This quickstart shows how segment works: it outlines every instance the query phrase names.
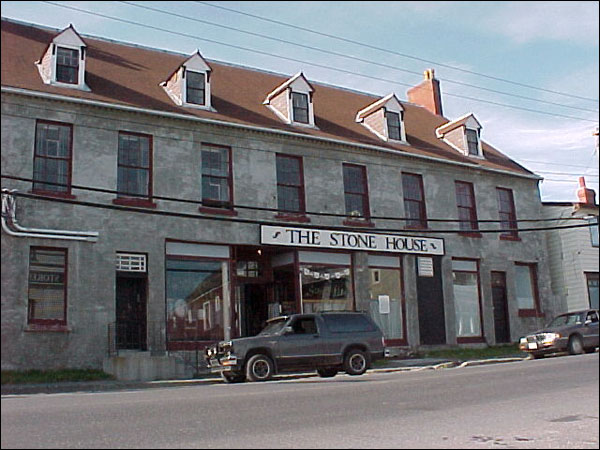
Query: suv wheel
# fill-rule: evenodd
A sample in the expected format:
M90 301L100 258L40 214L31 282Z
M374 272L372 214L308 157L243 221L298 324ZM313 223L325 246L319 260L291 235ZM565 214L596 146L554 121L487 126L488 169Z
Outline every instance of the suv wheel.
M366 354L362 351L357 349L351 349L346 355L344 361L344 368L347 374L352 375L361 375L366 372L368 366L368 362Z
M570 337L568 344L568 349L570 354L572 355L579 354L583 353L583 344L582 340L579 336L575 335L574 335Z
M327 378L333 377L337 374L338 370L339 369L333 368L321 368L317 369L317 372L320 377Z
M241 383L245 381L245 375L242 373L225 371L221 371L221 376L223 380L227 383Z
M271 360L268 356L261 354L256 354L251 357L248 361L246 368L246 375L249 380L254 382L257 381L264 381L268 380L273 376L274 368L273 362Z

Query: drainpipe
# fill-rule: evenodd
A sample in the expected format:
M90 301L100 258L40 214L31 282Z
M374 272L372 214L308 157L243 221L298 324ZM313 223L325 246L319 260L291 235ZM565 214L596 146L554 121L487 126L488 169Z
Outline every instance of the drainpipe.
M2 189L2 211L1 215L2 225L2 229L8 234L15 237L23 237L85 241L92 242L96 242L99 236L99 232L59 230L32 228L23 227L19 225L16 216L16 199L13 194L15 190Z

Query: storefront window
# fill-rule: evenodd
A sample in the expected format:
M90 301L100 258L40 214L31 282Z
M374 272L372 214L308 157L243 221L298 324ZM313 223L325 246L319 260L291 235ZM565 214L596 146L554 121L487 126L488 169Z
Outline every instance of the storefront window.
M403 332L403 315L401 297L402 299L401 274L399 269L379 268L370 268L370 315L383 332L385 339L401 339L404 337Z
M479 300L479 286L477 262L470 260L453 260L452 264L453 268L453 285L457 338L474 337L478 337L482 336L481 329L480 307Z
M303 312L306 313L322 311L348 311L353 310L353 285L350 267L346 267L322 265L301 265L300 267L302 290L302 298Z
M167 306L167 332L169 341L211 341L224 339L223 324L223 312L222 301L223 297L222 282L222 262L213 260L187 260L168 257L166 262Z

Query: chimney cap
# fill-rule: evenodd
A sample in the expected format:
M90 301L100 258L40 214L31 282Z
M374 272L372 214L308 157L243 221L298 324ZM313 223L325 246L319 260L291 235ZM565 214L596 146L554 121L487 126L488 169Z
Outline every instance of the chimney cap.
M433 68L429 68L424 71L424 79L427 80L431 80L435 79L435 71Z

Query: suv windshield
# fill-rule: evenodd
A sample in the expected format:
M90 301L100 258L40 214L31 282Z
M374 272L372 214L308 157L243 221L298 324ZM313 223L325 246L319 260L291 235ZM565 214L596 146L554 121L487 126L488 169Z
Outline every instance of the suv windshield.
M568 325L572 325L579 324L583 323L583 319L584 313L577 313L575 314L567 314L556 317L550 324L549 327L554 327Z
M274 334L282 330L288 319L287 317L281 317L268 322L264 329L258 335L269 335Z

